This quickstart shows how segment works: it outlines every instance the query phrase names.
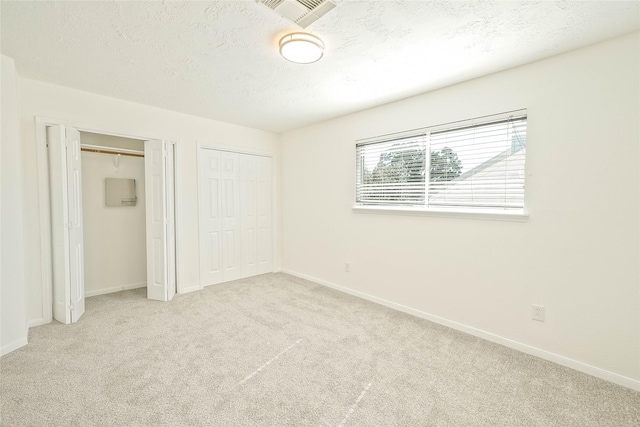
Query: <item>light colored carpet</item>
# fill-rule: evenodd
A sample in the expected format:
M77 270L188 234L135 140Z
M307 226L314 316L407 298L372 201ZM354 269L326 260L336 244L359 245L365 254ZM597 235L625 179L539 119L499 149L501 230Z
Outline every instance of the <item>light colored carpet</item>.
M74 325L55 323L31 329L29 345L0 358L2 426L511 426L640 426L640 393L589 376L531 356L284 274L269 274L211 287L175 298L168 304L146 300L144 289L88 298L86 314Z

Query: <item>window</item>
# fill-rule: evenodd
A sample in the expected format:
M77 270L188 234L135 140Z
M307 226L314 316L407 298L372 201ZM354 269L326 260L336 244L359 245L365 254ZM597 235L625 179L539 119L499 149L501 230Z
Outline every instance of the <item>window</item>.
M356 206L401 207L408 209L491 212L502 211L522 214L524 206L524 189L527 117L525 109L514 112L424 129L414 132L356 142Z

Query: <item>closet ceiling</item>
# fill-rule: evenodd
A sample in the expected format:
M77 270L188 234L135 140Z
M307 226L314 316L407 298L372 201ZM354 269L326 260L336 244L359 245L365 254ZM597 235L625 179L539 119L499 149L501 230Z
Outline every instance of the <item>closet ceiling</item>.
M337 7L305 29L325 40L325 56L317 63L306 65L291 64L278 55L278 41L283 35L301 28L253 0L239 1L84 1L1 2L1 52L14 59L22 76L86 91L222 121L279 132L361 110L526 63L638 30L640 26L640 1L367 1L335 0Z

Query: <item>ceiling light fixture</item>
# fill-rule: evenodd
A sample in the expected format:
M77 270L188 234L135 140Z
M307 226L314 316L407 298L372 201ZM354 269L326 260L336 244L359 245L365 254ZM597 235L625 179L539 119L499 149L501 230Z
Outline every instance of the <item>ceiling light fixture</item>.
M324 43L317 37L311 34L305 33L292 33L283 37L279 42L280 50L280 54L286 59L295 63L306 64L315 62L322 58L324 49Z

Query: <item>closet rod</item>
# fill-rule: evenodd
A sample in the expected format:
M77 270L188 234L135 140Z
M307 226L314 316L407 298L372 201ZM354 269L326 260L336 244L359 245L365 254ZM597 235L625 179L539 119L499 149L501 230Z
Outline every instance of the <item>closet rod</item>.
M111 154L118 154L126 156L140 157L144 157L144 153L143 151L124 149L120 149L111 147L107 147L92 145L81 145L81 151L94 152L98 153Z

